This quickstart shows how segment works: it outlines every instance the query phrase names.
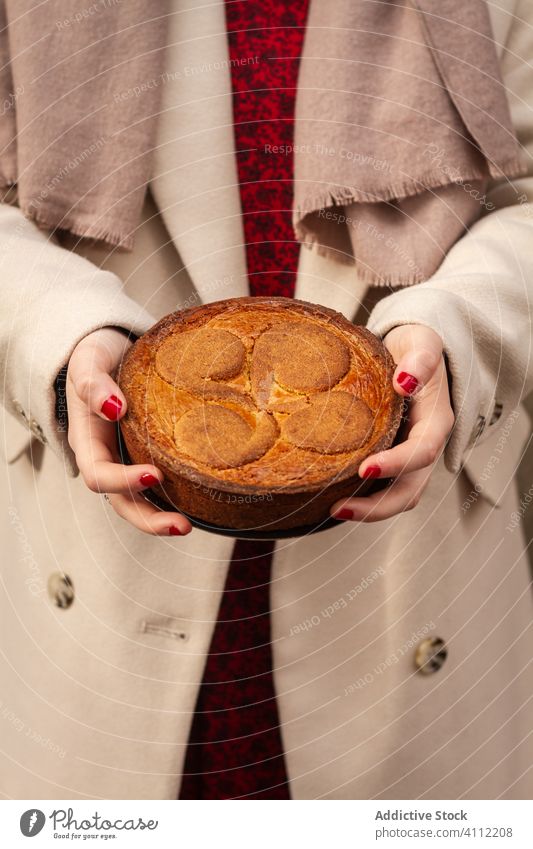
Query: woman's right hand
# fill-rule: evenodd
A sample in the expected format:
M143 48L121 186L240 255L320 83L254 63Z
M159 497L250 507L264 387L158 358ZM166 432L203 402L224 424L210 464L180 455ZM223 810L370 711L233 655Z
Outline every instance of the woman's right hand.
M140 494L143 490L163 480L163 473L153 465L124 465L119 460L116 441L116 421L126 413L125 397L111 376L132 343L119 331L110 327L97 330L82 339L73 351L68 365L66 391L69 424L68 431L68 442L74 452L80 473L87 487L93 492L106 493L113 508L117 514L143 532L156 535L184 535L192 530L190 522L178 512L162 512L146 501Z

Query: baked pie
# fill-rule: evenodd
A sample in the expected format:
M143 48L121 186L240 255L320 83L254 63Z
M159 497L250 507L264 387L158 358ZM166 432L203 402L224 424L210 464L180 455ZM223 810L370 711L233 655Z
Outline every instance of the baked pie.
M328 308L292 299L248 297L206 304L164 317L132 346L121 365L118 380L127 400L127 412L120 423L121 435L132 463L154 463L165 475L163 483L154 489L156 495L205 526L263 533L314 526L328 519L330 506L338 499L364 492L370 484L357 476L360 463L370 454L391 446L401 420L402 401L391 385L395 364L378 337Z

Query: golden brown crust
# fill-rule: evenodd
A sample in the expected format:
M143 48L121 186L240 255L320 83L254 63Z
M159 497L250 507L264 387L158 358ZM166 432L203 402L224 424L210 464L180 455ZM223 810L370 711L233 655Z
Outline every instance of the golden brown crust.
M329 308L284 298L239 298L208 304L164 317L130 349L120 369L119 382L128 402L128 411L121 423L121 431L132 462L153 462L166 476L159 493L179 509L210 524L239 529L275 530L312 524L326 519L332 502L367 487L356 473L365 456L391 446L400 421L402 404L391 383L395 364L380 340L364 328L355 326Z

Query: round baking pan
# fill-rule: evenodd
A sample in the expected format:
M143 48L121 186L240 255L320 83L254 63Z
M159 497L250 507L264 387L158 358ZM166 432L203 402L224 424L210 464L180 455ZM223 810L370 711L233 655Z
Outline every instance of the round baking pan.
M208 523L189 514L184 511L176 511L176 508L152 490L147 489L140 492L145 499L159 509L165 511L179 512L188 519L193 527L212 533L235 538L257 540L274 540L307 536L327 530L339 525L339 521L331 517L315 525L302 526L283 530L269 531L227 528ZM121 433L119 423L117 423L117 444L120 461L126 465L132 465ZM393 480L389 478L381 478L373 482L372 487L368 490L367 495L385 489ZM404 409L403 421L398 431L394 444L403 439L400 433L403 429L406 413Z

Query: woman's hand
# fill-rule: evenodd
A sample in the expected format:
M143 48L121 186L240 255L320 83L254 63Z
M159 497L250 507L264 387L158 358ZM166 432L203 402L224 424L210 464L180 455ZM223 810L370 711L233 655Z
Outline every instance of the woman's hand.
M125 465L120 463L117 452L115 422L126 413L126 399L111 376L131 343L124 334L112 328L103 328L90 334L79 342L73 352L68 366L66 392L69 422L68 439L84 482L91 491L108 494L109 500L116 513L140 530L150 534L167 535L184 535L192 529L189 521L177 512L162 512L146 501L139 492L163 480L163 474L153 465Z
M417 505L435 464L443 450L454 423L454 415L451 407L442 341L438 334L431 329L420 325L408 325L395 328L386 335L384 342L397 365L394 375L394 387L400 395L411 398L406 440L392 448L372 455L361 464L359 475L363 478L395 478L387 489L365 497L357 497L334 504L330 511L337 519L373 522L382 520L411 509Z

